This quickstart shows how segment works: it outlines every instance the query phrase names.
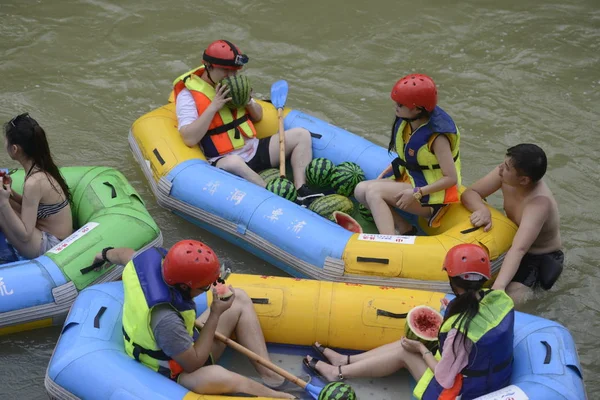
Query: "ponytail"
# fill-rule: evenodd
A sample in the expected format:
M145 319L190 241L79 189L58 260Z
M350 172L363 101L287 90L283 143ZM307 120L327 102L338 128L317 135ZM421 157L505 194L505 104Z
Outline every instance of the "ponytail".
M470 324L473 318L478 314L480 302L477 295L483 284L487 280L483 279L478 281L468 281L458 277L449 277L451 286L459 287L465 290L462 294L458 295L448 306L446 314L444 318L444 322L454 315L459 315L451 327L456 329L462 333L462 345L466 348L465 338L467 337ZM452 350L456 356L457 342L455 339Z
M18 116L5 125L5 131L7 142L11 145L17 145L21 147L25 155L30 158L33 162L40 170L49 175L58 183L67 200L72 203L72 196L64 178L53 160L44 129L36 121L26 113ZM61 192L54 186L53 180L49 180L51 184L57 192Z

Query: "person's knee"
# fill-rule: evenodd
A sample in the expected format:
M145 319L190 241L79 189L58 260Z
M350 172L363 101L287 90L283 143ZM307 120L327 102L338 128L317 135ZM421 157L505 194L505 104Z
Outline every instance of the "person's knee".
M306 147L310 147L312 144L312 139L310 133L307 129L303 128L292 128L286 132L286 140L288 136L298 145Z
M209 365L201 368L191 373L185 374L179 379L179 383L186 388L197 393L206 393L210 394L225 393L230 393L234 391L235 387L235 383L232 377L232 372L218 365Z
M249 307L247 306L253 307L252 299L250 297L243 289L235 288L234 287L235 296L235 300L240 306L245 307Z
M368 181L361 181L363 182L359 182L354 191L355 193L355 197L364 197L366 194L369 183Z
M234 173L239 173L243 168L247 167L247 165L242 157L235 155L231 155L224 157L217 162L217 167L229 172Z

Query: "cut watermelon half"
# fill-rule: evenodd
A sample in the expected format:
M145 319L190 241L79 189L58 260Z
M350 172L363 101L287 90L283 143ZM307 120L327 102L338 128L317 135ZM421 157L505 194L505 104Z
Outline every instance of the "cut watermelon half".
M363 233L363 230L360 224L353 218L349 215L343 212L339 211L334 211L332 215L333 219L337 224L350 231L356 233Z

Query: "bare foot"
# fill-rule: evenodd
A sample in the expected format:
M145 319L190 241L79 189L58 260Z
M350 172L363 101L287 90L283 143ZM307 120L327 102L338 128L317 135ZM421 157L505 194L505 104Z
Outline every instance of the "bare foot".
M322 361L318 361L315 365L316 370L325 378L330 381L337 381L339 377L339 371L337 366L332 366L332 365ZM312 356L307 356L308 361L312 360Z
M335 351L331 349L327 348L325 348L324 353L325 356L331 365L336 366L343 365L347 365L349 362L349 356L338 353ZM318 347L322 345L318 342L315 342L315 347L316 345Z

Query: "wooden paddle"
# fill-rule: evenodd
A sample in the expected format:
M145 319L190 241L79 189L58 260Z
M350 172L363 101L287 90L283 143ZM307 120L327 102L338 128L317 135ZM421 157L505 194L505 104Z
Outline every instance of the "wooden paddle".
M278 117L279 127L278 131L279 135L280 153L280 175L283 179L286 177L285 168L285 140L283 118L283 109L286 102L288 91L288 84L286 80L281 80L274 83L271 87L271 101L278 111Z
M224 343L228 346L241 353L265 367L304 389L315 399L318 399L320 393L323 388L321 388L306 382L255 353L249 349L218 332L215 332L215 337L220 341ZM202 324L196 322L196 326L201 329L204 328Z

